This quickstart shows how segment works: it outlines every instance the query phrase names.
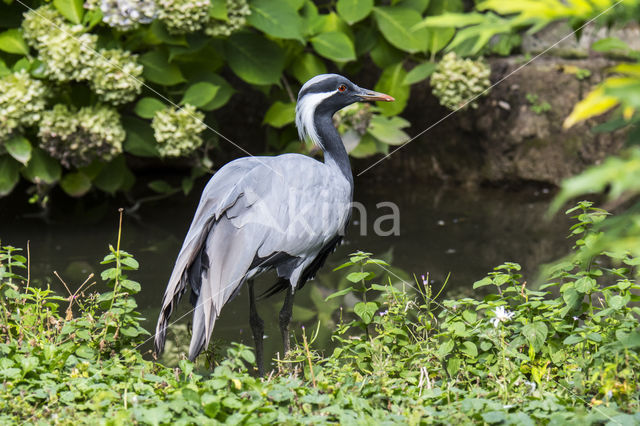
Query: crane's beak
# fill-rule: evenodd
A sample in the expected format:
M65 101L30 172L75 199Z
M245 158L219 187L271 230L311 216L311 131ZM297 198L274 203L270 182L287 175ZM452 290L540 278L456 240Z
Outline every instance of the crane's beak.
M357 95L364 101L380 101L391 102L396 100L389 95L369 90L364 89Z

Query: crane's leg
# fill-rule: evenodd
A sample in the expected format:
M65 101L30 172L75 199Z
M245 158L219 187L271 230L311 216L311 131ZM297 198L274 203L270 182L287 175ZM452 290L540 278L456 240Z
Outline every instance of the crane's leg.
M256 360L258 371L260 377L264 376L263 357L263 348L264 324L263 320L259 317L255 302L255 298L253 284L253 280L249 280L248 283L250 303L250 325L252 330L256 352Z
M285 356L289 351L290 347L289 325L292 315L293 304L294 298L294 294L292 288L288 287L286 291L285 301L281 310L279 314L279 323L283 341L284 352Z

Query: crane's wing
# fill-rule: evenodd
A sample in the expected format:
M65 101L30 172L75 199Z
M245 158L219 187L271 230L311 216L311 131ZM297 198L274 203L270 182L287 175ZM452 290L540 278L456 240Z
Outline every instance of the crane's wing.
M155 340L156 353L160 353L163 349L169 317L190 283L196 297L193 324L193 333L189 356L193 360L208 343L216 319L222 307L239 289L245 280L271 267L276 267L279 276L287 278L294 287L304 276L304 271L318 258L318 254L344 230L348 214L348 205L351 195L349 186L327 181L333 177L327 175L322 164L308 157L297 155L287 155L278 157L244 158L230 163L216 173L205 189L193 221L184 242L168 284L157 326Z

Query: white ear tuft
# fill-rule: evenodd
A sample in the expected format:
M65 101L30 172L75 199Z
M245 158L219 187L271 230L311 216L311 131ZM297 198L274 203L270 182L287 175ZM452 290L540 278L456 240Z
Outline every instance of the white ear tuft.
M302 141L308 139L321 148L323 147L315 125L315 111L317 106L327 98L335 94L335 92L310 93L303 96L298 102L296 106L296 126L298 129L299 136Z

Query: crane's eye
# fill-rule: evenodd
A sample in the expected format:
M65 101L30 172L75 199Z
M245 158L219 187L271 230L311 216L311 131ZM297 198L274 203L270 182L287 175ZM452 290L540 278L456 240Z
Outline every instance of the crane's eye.
M344 85L340 85L337 90L340 92L345 92L347 88L346 85L342 84Z

